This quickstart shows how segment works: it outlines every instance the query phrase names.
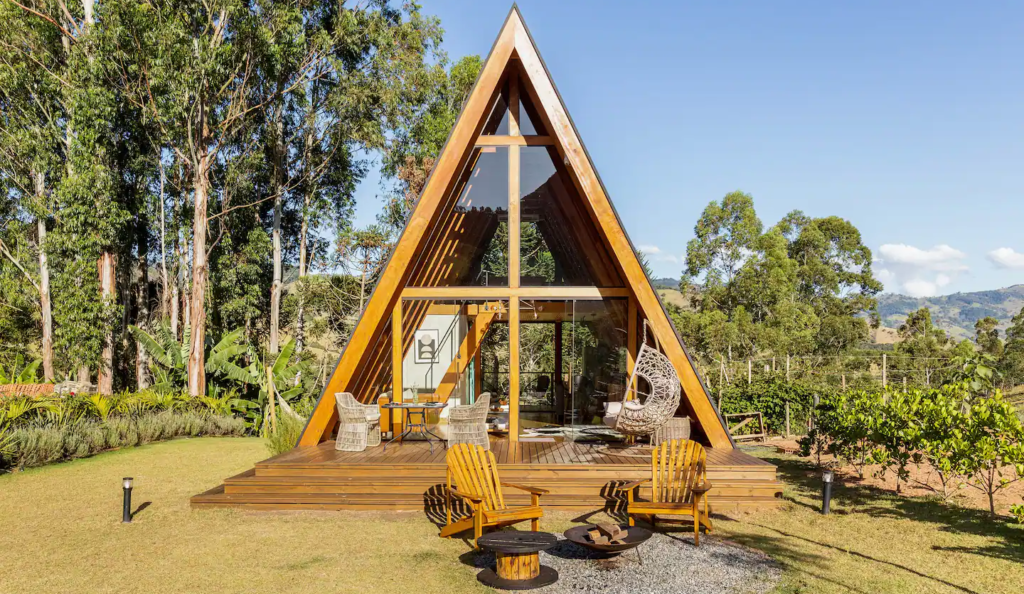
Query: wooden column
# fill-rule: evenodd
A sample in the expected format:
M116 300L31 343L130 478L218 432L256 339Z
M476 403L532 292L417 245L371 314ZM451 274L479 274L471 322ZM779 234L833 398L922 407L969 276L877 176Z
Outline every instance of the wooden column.
M638 313L636 300L631 296L628 300L627 325L627 373L632 377L638 349L637 322ZM631 400L635 398L634 385L630 384L627 388L626 399Z
M403 365L404 361L403 338L403 327L402 314L403 304L402 300L398 299L392 312L392 402L399 403L403 401ZM393 411L392 418L392 430L396 435L402 431L404 416L402 411Z
M520 200L520 147L512 144L509 148L509 184L508 191L509 213L508 219L509 235L509 286L513 291L520 288L520 245L521 223ZM509 435L511 441L518 441L520 428L519 420L520 360L520 304L518 296L512 295L509 301ZM519 97L518 78L515 74L516 70L512 69L509 81L510 89L509 114L510 136L519 136Z
M520 381L519 369L520 365L520 310L520 305L518 296L511 296L509 303L509 427L509 436L511 441L519 441L519 403Z

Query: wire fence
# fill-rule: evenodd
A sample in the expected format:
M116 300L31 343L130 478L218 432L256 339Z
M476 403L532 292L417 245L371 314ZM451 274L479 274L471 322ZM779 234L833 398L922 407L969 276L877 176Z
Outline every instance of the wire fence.
M936 387L954 379L960 367L948 357L920 357L882 352L877 354L826 356L805 355L767 356L745 359L730 359L723 357L698 363L711 392L717 392L728 386L745 383L749 384L767 378L789 382L803 382L830 386L841 389L862 389L892 387ZM994 385L1007 394L1024 393L1024 384L997 376Z

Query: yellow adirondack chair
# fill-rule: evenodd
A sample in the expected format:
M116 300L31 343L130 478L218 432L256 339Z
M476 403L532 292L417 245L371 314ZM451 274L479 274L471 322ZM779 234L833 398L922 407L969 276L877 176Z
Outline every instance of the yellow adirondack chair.
M531 529L536 532L539 528L539 519L544 514L538 500L541 495L548 493L545 489L534 488L500 481L496 462L493 454L477 445L457 444L450 447L446 456L447 464L447 524L442 530L440 536L446 538L472 528L474 532L474 546L482 535L484 527L506 526L531 519ZM502 487L507 487L529 492L531 496L531 506L510 507L505 504ZM452 494L466 501L472 510L472 516L452 522Z
M620 486L618 490L627 492L627 511L630 526L635 525L634 515L646 515L653 527L657 516L688 516L693 518L695 545L699 546L700 527L703 525L708 533L712 531L707 494L712 487L706 476L706 452L702 445L694 441L677 439L664 442L657 446L652 453L652 478L640 480ZM646 482L652 482L652 501L635 500L639 487ZM661 517L660 521L668 523L682 523L678 520ZM699 508L699 504L703 499L703 512Z

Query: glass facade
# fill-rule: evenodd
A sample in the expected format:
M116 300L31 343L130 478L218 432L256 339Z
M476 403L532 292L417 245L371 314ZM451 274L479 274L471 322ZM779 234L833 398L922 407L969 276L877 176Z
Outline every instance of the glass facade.
M560 165L553 147L528 146L520 148L520 284L525 287L546 286L621 286L621 280L580 199L567 174Z
M428 241L428 249L422 251L409 286L508 286L509 242L508 225L509 147L479 147L474 150L453 193L448 199L439 221L434 227Z

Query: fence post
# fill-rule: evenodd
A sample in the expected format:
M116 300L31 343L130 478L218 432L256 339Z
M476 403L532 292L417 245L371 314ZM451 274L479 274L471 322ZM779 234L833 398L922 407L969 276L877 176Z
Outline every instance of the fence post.
M842 390L845 391L846 389L846 384L845 373L842 373L841 377L842 385Z
M786 437L789 438L791 434L790 427L790 404L787 399L785 406L785 419Z
M776 359L773 355L772 362L772 373L775 373L776 371Z
M882 363L882 382L883 388L887 387L887 354L883 352Z
M907 391L907 378L904 374L903 379L903 392L906 393Z
M790 356L787 352L786 361L786 380L788 384L790 381ZM788 401L787 403L787 408L788 406Z

